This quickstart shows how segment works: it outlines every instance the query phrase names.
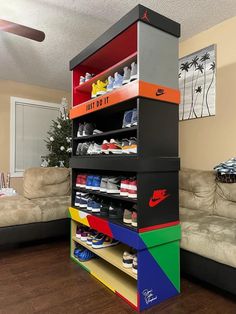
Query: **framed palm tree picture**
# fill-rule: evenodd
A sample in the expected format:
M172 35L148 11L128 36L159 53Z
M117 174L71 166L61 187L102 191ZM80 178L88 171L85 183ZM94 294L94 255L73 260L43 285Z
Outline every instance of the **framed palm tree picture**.
M212 45L184 57L179 60L179 86L181 94L181 102L179 108L179 120L186 120L216 115L215 114L215 103L216 59L216 45Z

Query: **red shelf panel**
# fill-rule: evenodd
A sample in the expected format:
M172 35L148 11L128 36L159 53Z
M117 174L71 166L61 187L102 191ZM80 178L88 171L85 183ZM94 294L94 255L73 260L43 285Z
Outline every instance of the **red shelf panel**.
M112 75L116 72L122 69L123 67L128 66L134 61L136 61L137 57L137 52L136 52L134 53L133 53L124 59L120 61L114 65L105 70L98 74L88 81L82 84L75 87L74 88L74 92L91 92L91 88L92 84L96 82L98 80L104 80L108 78L108 76Z

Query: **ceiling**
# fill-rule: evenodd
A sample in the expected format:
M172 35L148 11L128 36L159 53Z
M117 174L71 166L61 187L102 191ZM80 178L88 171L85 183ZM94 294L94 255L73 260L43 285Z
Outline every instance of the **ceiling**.
M70 90L70 82L69 61L90 43L100 35L115 22L135 6L140 3L182 24L182 40L211 27L227 19L236 15L236 0L145 0L141 1L131 0L33 0L9 0L0 2L0 18L8 20L45 31L46 37L45 41L41 43L35 42L10 34L0 32L0 79L6 79L18 81L36 85L65 90Z

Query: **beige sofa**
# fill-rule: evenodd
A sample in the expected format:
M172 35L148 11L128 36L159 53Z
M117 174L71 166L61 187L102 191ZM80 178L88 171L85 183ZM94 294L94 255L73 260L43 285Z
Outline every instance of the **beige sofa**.
M181 258L182 271L189 273L233 293L236 293L236 184L220 183L216 181L214 172L208 171L200 171L187 169L183 169L180 173L180 219L182 228L181 253Z
M63 235L69 232L67 215L70 204L70 173L68 169L64 168L32 168L25 171L24 176L24 196L0 197L0 245L8 243L27 241L42 238Z

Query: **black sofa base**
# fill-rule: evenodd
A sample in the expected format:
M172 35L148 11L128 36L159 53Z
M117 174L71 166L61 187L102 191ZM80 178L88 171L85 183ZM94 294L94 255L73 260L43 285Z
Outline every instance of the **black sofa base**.
M0 245L16 244L19 243L37 240L56 237L60 237L65 236L70 234L70 221L67 217L66 219L61 219L52 221L44 222L40 222L20 225L5 227L0 227Z
M236 295L236 268L231 267L227 265L222 264L188 251L181 249L180 259L181 269L182 273L190 275L215 286L226 291Z

